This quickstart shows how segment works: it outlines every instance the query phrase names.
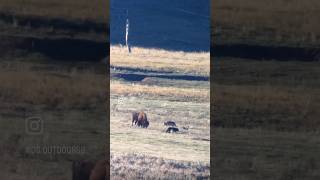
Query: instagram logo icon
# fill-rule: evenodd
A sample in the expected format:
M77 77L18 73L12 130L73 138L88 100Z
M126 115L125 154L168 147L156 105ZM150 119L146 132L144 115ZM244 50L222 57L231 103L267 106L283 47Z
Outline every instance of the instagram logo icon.
M35 117L30 117L25 119L25 129L27 134L33 135L37 135L42 134L43 130L43 122L41 118L39 117L33 116Z

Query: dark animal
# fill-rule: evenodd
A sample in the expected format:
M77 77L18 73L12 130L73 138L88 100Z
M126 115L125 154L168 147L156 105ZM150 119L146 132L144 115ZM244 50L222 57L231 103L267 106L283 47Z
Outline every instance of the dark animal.
M164 122L164 125L167 126L175 126L176 128L176 123L173 121L168 121Z
M172 133L177 132L180 130L178 128L174 127L168 127L166 131L166 133Z
M92 168L89 180L105 180L110 178L107 178L107 171L109 171L108 164L107 160L99 160L95 165L93 169Z
M73 161L72 168L73 175L72 179L75 180L89 180L90 175L92 168L93 170L94 164L95 163L88 161L75 161L74 163Z
M133 114L132 112L132 119L133 117L132 124L133 126L133 123L139 127L147 128L149 125L149 120L148 122L146 113L142 112L136 113L138 112L134 112Z
M138 116L138 122L137 123L138 127L148 128L147 127L149 126L149 122L148 122L146 113L142 112L140 112Z
M107 172L109 169L108 163L107 160L100 160L95 163L91 161L77 161L73 162L72 169L73 167L73 180L104 180L109 179L105 176L107 176Z
M146 120L146 121L141 122L140 126L141 124L141 127L146 128L148 128L149 124L149 121Z
M139 113L137 112L133 112L132 115L132 127L134 123L136 125L138 121L138 119Z

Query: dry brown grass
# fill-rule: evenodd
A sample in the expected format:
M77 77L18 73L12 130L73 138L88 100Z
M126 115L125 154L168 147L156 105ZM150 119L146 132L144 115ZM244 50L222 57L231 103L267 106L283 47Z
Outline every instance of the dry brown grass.
M210 179L210 167L208 163L202 163L183 161L166 160L162 158L150 156L135 154L126 154L121 156L117 155L111 155L111 178L114 179L176 179Z
M25 67L21 67L15 70L3 68L0 73L0 96L1 102L13 103L11 102L20 103L24 103L32 105L43 105L52 108L88 108L93 107L100 103L103 103L106 99L107 90L105 89L107 85L100 82L107 82L104 75L95 74L92 70L80 71L75 70L70 72L61 70L50 72L32 70L32 65L26 65ZM11 66L18 65L18 64L14 64Z
M27 1L23 0L0 0L0 12L8 12L16 15L31 16L43 17L48 18L57 18L77 20L88 20L106 23L108 19L109 15L109 0L90 0L92 1L84 0L63 0L65 1L58 0L45 0L47 1L39 0L29 0Z
M283 106L288 108L288 110L293 111L299 110L303 111L309 108L309 104L312 108L314 105L309 103L316 103L319 99L311 99L319 92L315 89L306 89L302 87L291 88L285 87L277 87L266 85L253 86L247 85L243 86L229 85L215 85L213 89L216 89L215 94L215 100L218 101L222 101L222 100L228 104L232 103L239 104L250 104L254 107L251 108L260 109L269 108L273 106Z
M320 166L318 153L320 146L318 134L309 133L268 131L269 130L255 129L245 129L237 128L233 129L225 128L215 128L213 132L215 137L214 161L214 179L223 180L228 179L251 180L261 179L274 180L293 180L291 179L308 180L319 179L320 175Z
M52 64L42 59L33 59L31 63L28 58L24 57L23 62L11 57L9 60L2 59L0 63L0 134L0 157L2 161L0 163L0 169L1 179L32 179L36 180L49 179L56 179L67 180L72 178L71 165L71 161L81 159L102 157L105 152L106 122L107 80L103 71L92 64L86 64L85 68L81 68L81 64L57 63ZM38 116L45 125L43 131L40 135L36 136L28 134L27 127L25 123L27 117ZM74 144L86 146L83 154L75 153L57 153L52 150L48 151L48 147L65 147L74 145ZM47 147L46 151L35 152L30 150L34 147L38 145L43 148Z
M112 93L112 94L128 96L140 96L142 95L152 97L173 97L181 99L188 99L196 101L209 101L209 99L210 93L208 89L190 88L168 87L163 87L154 85L154 86L122 83L118 81L111 81L110 89Z
M0 157L2 161L0 163L0 169L1 179L28 179L41 180L45 179L52 180L56 179L67 180L72 179L71 165L71 161L82 159L96 159L104 156L106 145L106 120L107 83L105 75L102 70L91 64L85 64L85 68L81 68L82 64L56 63L52 64L45 61L47 59L32 59L32 63L28 58L24 57L22 61L14 58L0 60L0 97ZM42 133L37 136L28 134L27 127L25 123L27 117L38 116L45 125ZM85 150L83 154L75 153L57 153L52 150L47 151L49 147L63 147L72 146L76 144L85 146ZM35 146L39 146L41 150L37 152L31 150ZM101 67L100 63L97 67ZM42 151L44 147L46 150Z
M214 68L215 76L215 82L211 96L213 97L215 106L213 114L215 125L220 127L239 128L252 128L256 127L284 131L295 131L299 130L306 131L316 131L320 128L319 113L317 109L320 109L319 76L319 63L315 62L310 63L300 62L255 61L242 59L226 60L219 60Z
M132 47L132 53L128 54L126 48L118 46L111 46L110 49L110 65L115 66L127 67L161 71L171 71L181 73L188 73L209 76L210 70L210 56L209 52L196 52L192 53L184 52L173 52L164 50L156 49L148 49L136 47Z
M264 85L256 86L235 86L215 85L214 88L215 89L214 100L216 107L214 116L216 125L226 127L239 127L248 128L257 127L274 129L279 130L311 130L313 131L319 129L320 125L320 121L318 119L319 114L317 110L320 108L320 95L316 89L294 88L263 86Z
M285 61L286 62L255 60L223 57L214 59L214 84L212 94L214 107L211 113L213 118L212 134L214 141L214 180L236 179L243 180L268 179L272 180L313 179L319 179L319 156L314 152L319 152L319 133L320 123L319 118L320 98L319 87L320 67L318 62Z

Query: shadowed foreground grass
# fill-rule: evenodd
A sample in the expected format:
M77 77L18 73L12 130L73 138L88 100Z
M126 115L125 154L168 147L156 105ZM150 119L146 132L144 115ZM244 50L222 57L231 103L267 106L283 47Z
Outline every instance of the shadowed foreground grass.
M318 153L320 148L319 134L309 133L304 133L290 132L290 133L257 129L223 128L214 128L214 151L215 153L213 158L214 166L214 179L221 180L228 179L251 180L261 179L280 180L291 180L295 179L300 180L308 179L312 180L319 179L320 175L320 166Z
M204 163L181 161L167 160L157 157L148 156L140 154L125 154L120 156L118 155L111 155L111 175L112 179L174 179L210 179L210 168L209 164Z

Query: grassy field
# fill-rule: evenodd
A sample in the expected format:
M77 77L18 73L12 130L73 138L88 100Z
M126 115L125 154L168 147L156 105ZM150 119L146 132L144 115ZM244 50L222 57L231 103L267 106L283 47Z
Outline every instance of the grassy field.
M209 52L200 52L192 53L180 51L167 51L159 49L148 49L137 47L132 47L132 52L134 52L134 56L127 55L127 49L116 46L111 46L109 55L113 57L109 60L112 67L130 68L134 68L139 70L160 71L166 72L198 75L209 76L210 72L210 62L208 60ZM143 63L136 63L142 61L140 60L143 59ZM166 62L163 62L163 59L166 59Z
M287 61L287 62L222 57L214 59L213 64L214 79L212 96L214 100L213 117L212 135L214 139L213 144L214 179L280 179L284 180L299 179L316 179L320 177L319 171L320 167L318 154L319 148L319 113L320 101L319 87L320 67L318 62Z
M130 154L126 154L122 155L111 155L111 164L116 164L110 168L112 179L154 179L155 176L160 177L163 179L195 179L195 177L203 177L203 179L208 179L207 177L210 172L210 167L208 164L196 162L192 162L171 160L167 160L162 158L156 157L152 157L144 155ZM193 173L193 177L189 176ZM206 174L206 176L203 175Z
M104 157L106 152L106 129L107 125L106 120L107 113L106 112L107 107L105 103L107 99L105 68L98 63L83 64L61 63L55 63L51 62L46 59L36 59L32 62L11 59L1 59L0 64L0 75L1 79L0 92L0 123L1 145L0 152L2 160L0 164L1 173L1 178L6 179L63 179L67 180L71 179L72 171L72 162L78 160L95 160ZM43 127L38 130L42 133L35 135L31 133L30 127L27 123L30 117L39 117Z
M215 73L214 92L215 110L215 124L220 126L233 128L242 127L248 128L261 127L272 130L301 131L318 131L320 125L318 108L320 107L319 99L320 97L319 90L320 86L319 81L320 75L319 73L320 67L318 62L306 62L292 61L288 62L268 61L260 61L244 59L220 58L216 58L215 65L213 69Z
M320 98L319 89L320 67L318 62L286 61L273 61L222 57L215 59L213 68L214 80L212 96L214 100L214 107L212 113L213 118L214 146L213 152L214 172L214 179L283 179L287 180L294 179L318 179L320 166L318 153L320 149L318 140L320 124L319 117Z
M214 171L213 178L219 180L231 179L248 180L264 179L277 180L312 180L319 179L320 176L319 171L320 166L318 153L320 148L319 134L309 133L288 132L270 131L262 129L230 128L214 128L214 148Z
M319 1L311 0L306 3L297 0L245 1L228 0L211 3L212 50L218 47L225 46L232 47L221 56L217 57L213 53L213 67L212 71L214 79L212 95L214 101L212 130L214 139L213 159L214 165L214 179L244 179L248 180L261 179L283 180L304 179L320 179L319 171L320 167L318 153L320 149L318 140L320 124L319 118L320 96L319 89L320 69L318 52L320 34L319 30L320 26L317 21ZM239 44L248 47L241 50ZM300 50L304 55L297 58ZM261 47L260 51L256 51L256 47ZM298 48L293 50L292 46ZM287 58L280 58L287 55Z
M91 68L85 69L66 64L65 66L59 65L42 64L6 61L1 61L0 66L2 66L0 74L1 83L0 96L1 101L11 103L17 102L29 104L42 105L48 108L66 109L71 108L93 108L98 104L103 103L107 97L105 89L107 81L103 69L100 68L100 72L94 72L98 70L97 65L91 65Z
M0 135L1 153L0 174L1 179L60 179L67 180L72 179L72 162L77 161L93 161L105 158L107 150L107 91L106 65L100 61L108 55L108 45L109 1L96 0L92 1L56 0L43 1L39 0L26 1L22 0L0 0L0 114ZM34 129L40 134L32 134ZM33 121L32 117L40 121Z
M209 53L199 53L198 57L196 53L171 52L153 49L149 50L134 47L131 54L126 53L124 48L115 46L111 48L111 64L114 68L111 71L111 77L115 74L136 74L145 75L146 77L139 81L134 81L117 77L112 78L111 85L110 110L111 116L110 131L112 161L111 166L111 175L115 178L137 178L142 177L149 178L153 177L172 178L185 178L189 179L198 177L209 178L210 174L209 170L210 154L210 118L209 89L209 81L178 80L174 78L177 74L184 76L196 76L208 74L209 57ZM136 127L131 127L131 111L146 111L150 125L147 129L143 129ZM167 120L174 120L180 130L178 133L174 134L165 133L165 126L162 124ZM127 164L133 170L130 174L128 169L122 167ZM146 169L146 164L151 164L152 167ZM200 69L207 69L207 72L197 71ZM160 78L164 74L168 75L168 78ZM195 63L194 70L190 65ZM154 170L158 168L162 169L159 172ZM182 127L188 127L188 130L183 129ZM130 62L130 70L128 68Z

